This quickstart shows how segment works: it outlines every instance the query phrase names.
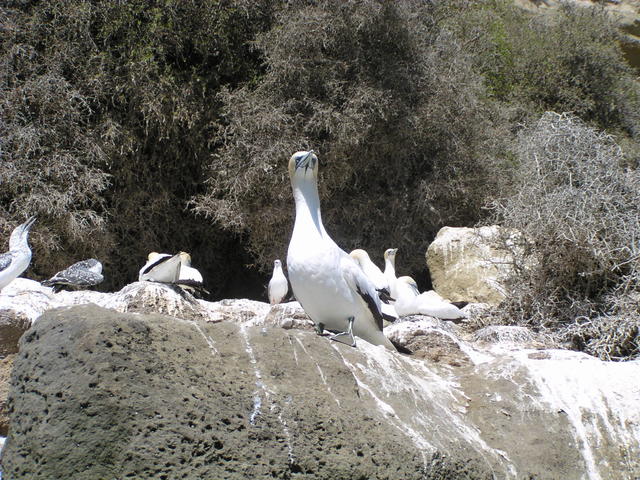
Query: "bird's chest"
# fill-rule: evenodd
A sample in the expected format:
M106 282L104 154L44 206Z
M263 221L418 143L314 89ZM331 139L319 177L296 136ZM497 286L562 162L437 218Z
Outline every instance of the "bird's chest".
M294 294L305 310L315 321L322 321L328 323L334 318L342 319L348 317L347 312L351 310L351 293L341 273L339 257L330 249L320 248L306 251L300 254L289 255L287 268L289 273L289 278Z

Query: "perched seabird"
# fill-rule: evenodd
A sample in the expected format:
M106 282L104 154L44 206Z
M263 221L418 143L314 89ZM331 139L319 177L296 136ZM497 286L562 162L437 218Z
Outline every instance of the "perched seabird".
M9 251L0 255L0 291L10 283L27 269L30 263L32 257L32 253L28 243L28 236L31 228L36 220L36 217L30 217L27 221L14 229L9 240Z
M139 281L152 281L164 283L175 283L179 280L182 263L181 254L179 253L174 255L162 254L155 252L151 252L148 256L148 261L139 272Z
M268 295L271 306L280 303L284 300L284 299L288 292L288 282L283 272L281 262L278 258L274 262L273 273L268 285Z
M42 285L53 288L56 293L66 287L74 289L84 288L96 285L102 282L104 278L102 274L102 264L97 260L92 258L75 263L66 269L59 272L49 279L42 282Z
M376 289L380 294L382 301L389 300L390 296L390 288L388 279L372 260L366 251L362 249L355 249L349 254L361 268L374 285Z
M139 273L139 281L152 281L156 282L176 285L195 294L209 293L204 287L203 278L200 272L191 266L191 255L182 251L175 255L155 252L149 253L147 262L142 268Z
M185 252L180 252L181 264L179 278L177 284L183 288L189 290L193 293L209 293L204 287L202 274L195 268L191 266L191 257L189 253Z
M382 302L381 307L384 319L392 322L397 320L398 316L392 303L395 299L391 295L389 285L387 278L371 259L366 251L361 249L356 249L349 253L349 254L361 268L365 274L374 285Z
M420 294L416 283L409 275L398 278L396 286L398 295L395 304L396 311L401 316L420 314L427 315L446 320L453 320L465 318L466 314L456 306L446 301L435 292L427 292Z
M395 269L395 258L398 248L392 248L385 250L384 255L385 264L384 275L387 280L392 298L397 298L396 283L397 279Z
M340 332L330 338L340 341L342 336L350 336L350 345L355 345L353 334L374 345L383 345L392 350L396 349L382 332L383 322L380 301L375 287L355 261L333 241L326 231L322 222L317 184L318 168L318 159L313 151L301 151L294 153L289 162L289 171L295 203L295 223L288 249L287 264L290 282L295 296L320 332L324 329Z

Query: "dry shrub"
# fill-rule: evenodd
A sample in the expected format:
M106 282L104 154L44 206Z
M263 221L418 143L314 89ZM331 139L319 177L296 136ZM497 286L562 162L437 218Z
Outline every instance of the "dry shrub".
M335 239L345 248L367 248L376 262L381 262L382 252L393 245L402 249L403 270L424 270L423 252L435 232L445 224L469 224L477 221L486 194L494 190L492 174L493 129L491 109L482 101L483 88L462 45L438 23L437 8L426 2L344 1L328 0L317 2L291 2L284 5L276 17L275 27L257 38L256 46L265 58L265 73L253 82L220 96L225 106L225 121L220 130L223 146L211 159L207 192L195 199L196 208L224 227L248 234L249 248L261 266L270 266L273 258L284 257L291 230L293 206L286 166L292 152L312 148L318 152L321 164L320 191L324 220Z
M122 2L75 0L42 2L9 2L0 10L3 29L1 42L3 94L0 129L3 159L0 163L0 218L3 238L27 212L39 215L32 237L36 251L33 264L37 276L48 276L69 263L92 255L105 262L106 280L102 287L113 289L136 279L138 270L150 250L172 251L188 250L209 281L211 291L219 294L250 260L237 246L240 239L208 224L187 208L188 199L202 191L202 166L216 145L210 141L220 107L214 97L222 85L234 85L253 77L260 68L260 59L249 50L248 42L269 23L270 2L237 1L222 5L218 1L192 2L159 1L152 4L141 0Z
M521 275L510 287L510 294L505 306L506 314L520 322L543 328L561 329L565 325L573 324L576 317L599 318L608 314L627 315L631 323L640 321L640 317L620 298L639 292L640 248L640 171L627 167L623 154L613 137L588 126L573 115L547 112L537 123L520 134L516 152L520 166L514 195L494 203L496 217L504 226L520 230L528 241L522 245L522 254L516 259ZM589 325L604 325L600 318Z

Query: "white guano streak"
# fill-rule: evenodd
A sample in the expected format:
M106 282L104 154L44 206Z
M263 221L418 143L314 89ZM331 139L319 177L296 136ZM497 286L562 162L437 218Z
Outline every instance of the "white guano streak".
M331 389L329 384L327 383L326 378L319 364L311 354L307 350L302 342L296 337L296 341L301 347L307 356L314 362L319 373L321 379L327 390L340 408L341 406L340 401ZM296 355L295 350L294 346L294 355ZM297 362L297 355L296 357L296 364Z
M282 427L285 440L287 444L289 464L294 463L295 459L293 451L293 446L292 437L286 421L283 416L282 410L273 399L272 396L276 393L268 388L264 382L256 357L250 342L248 332L244 323L239 326L239 329L245 344L245 350L249 357L250 364L252 365L256 379L255 383L258 388L254 392L254 407L250 419L250 424L255 426L257 419L261 413L262 399L260 393L264 394L265 400L269 402L269 408L271 412L277 411L277 418Z

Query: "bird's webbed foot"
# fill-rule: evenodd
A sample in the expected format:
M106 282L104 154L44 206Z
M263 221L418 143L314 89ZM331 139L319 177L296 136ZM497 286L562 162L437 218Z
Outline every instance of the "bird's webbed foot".
M357 346L356 345L355 339L352 332L354 320L354 317L349 317L348 320L349 324L347 332L342 332L334 335L329 338L332 340L337 341L341 343L344 343L353 347ZM351 343L346 343L348 342L337 338L342 336L349 336L351 340Z

